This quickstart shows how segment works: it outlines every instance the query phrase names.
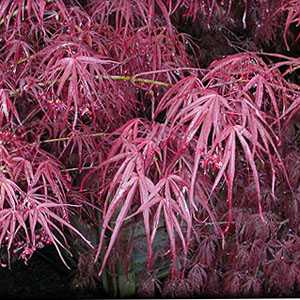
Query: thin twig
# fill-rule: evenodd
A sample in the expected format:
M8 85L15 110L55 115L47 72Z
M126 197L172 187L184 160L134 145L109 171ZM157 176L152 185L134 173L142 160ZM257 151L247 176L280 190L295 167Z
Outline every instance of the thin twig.
M66 141L72 139L72 136L68 137L64 137L51 139L48 139L40 141L40 143L51 143L55 142ZM81 135L84 136L98 137L100 136L107 135L107 133L99 132L101 133L87 134Z
M97 166L90 166L88 167L83 167L79 168L77 167L65 169L60 170L63 172L72 172L84 170L88 170L97 168Z

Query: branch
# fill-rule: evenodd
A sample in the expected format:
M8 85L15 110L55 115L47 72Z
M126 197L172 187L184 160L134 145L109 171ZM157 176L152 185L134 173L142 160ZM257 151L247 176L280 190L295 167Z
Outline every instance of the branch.
M105 76L105 75L100 77L103 79L113 80L120 81L129 81L132 83L140 83L157 85L166 87L170 87L172 85L170 84L165 82L154 80L142 78L138 78L134 76L129 76L115 75L111 75Z
M141 83L145 84L156 85L165 87L169 87L172 85L170 84L165 82L154 80L143 78L138 78L134 75L135 76L112 75L104 75L102 76L96 76L97 79L101 78L102 79L120 81L128 81L134 84L135 83ZM21 89L20 88L13 91L10 91L9 95L12 97L16 96L21 93ZM23 63L30 58L28 58L18 61L17 64ZM39 86L44 87L46 83L38 83ZM50 84L52 85L56 82L52 82Z

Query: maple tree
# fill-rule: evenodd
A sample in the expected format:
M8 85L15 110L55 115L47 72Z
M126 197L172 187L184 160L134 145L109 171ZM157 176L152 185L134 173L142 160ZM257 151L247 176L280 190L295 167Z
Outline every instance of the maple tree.
M0 261L2 267L10 267L17 258L30 264L30 257L42 247L53 245L65 266L72 259L78 264L77 281L89 285L101 285L106 292L115 296L129 295L186 297L196 295L290 295L300 288L299 200L299 119L300 99L299 72L300 0L257 1L253 0L146 0L98 1L55 0L1 0L0 5Z

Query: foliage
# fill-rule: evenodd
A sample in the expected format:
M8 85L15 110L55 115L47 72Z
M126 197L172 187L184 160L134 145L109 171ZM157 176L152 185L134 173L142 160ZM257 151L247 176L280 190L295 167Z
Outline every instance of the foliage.
M34 252L47 245L53 245L65 266L71 261L78 265L74 285L83 288L100 284L107 293L117 297L140 295L150 297L161 295L176 297L191 297L195 295L290 295L300 289L299 200L299 121L300 99L299 75L300 61L296 54L299 49L300 0L253 1L167 0L78 1L74 0L2 0L0 4L0 259L2 267L9 266L18 258L27 263Z

